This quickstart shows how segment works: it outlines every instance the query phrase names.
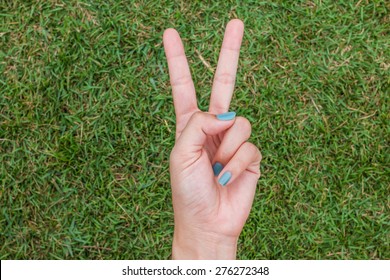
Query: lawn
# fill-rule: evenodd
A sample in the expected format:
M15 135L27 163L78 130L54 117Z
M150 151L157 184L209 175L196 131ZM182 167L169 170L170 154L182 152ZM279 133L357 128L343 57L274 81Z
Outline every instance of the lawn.
M175 117L162 39L164 28L175 27L182 36L195 83L200 109L207 110L212 81L225 26L229 19L240 18L245 22L245 32L231 109L251 120L253 133L250 140L259 147L263 155L260 178L252 211L239 240L238 259L390 259L390 168L389 127L390 7L387 1L209 1L140 1L63 1L59 0L11 1L0 1L0 259L167 259L170 254L173 226L168 160L174 141Z

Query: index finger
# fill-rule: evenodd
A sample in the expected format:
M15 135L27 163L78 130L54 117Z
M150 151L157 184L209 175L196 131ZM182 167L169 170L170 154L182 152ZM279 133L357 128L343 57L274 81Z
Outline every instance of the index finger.
M209 112L214 114L218 114L228 112L231 99L234 90L239 54L239 53L244 31L244 25L242 21L238 19L233 19L227 25L219 57L218 64L214 78L214 79L210 101Z
M164 31L163 42L168 64L171 85L176 117L176 139L180 134L182 130L183 130L192 114L196 111L198 111L195 89L186 57L181 39L178 33L175 29L170 28Z

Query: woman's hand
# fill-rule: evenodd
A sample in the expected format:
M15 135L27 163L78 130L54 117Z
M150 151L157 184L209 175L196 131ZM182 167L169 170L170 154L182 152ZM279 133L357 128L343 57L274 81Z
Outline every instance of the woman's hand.
M164 46L168 63L177 123L176 128L176 142L170 157L170 170L175 224L172 257L176 259L234 259L236 255L237 241L250 212L260 172L261 155L257 147L247 141L251 132L251 127L249 121L242 117L235 117L235 112L228 112L230 101L233 93L240 48L244 29L243 23L237 19L229 22L227 26L214 79L210 101L209 112L202 112L198 109L194 85L191 76L184 50L179 34L173 29L166 29L163 38Z

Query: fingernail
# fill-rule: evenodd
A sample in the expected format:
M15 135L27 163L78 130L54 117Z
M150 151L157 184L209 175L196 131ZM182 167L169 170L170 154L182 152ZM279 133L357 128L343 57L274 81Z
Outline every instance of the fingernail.
M232 175L231 172L228 171L224 173L220 178L218 182L223 186L224 186L228 183L231 178Z
M213 168L214 175L217 176L219 175L223 168L223 165L221 163L217 162L213 165L212 169Z
M216 115L217 119L225 121L232 120L235 118L236 114L235 112L226 112L228 113L224 113Z

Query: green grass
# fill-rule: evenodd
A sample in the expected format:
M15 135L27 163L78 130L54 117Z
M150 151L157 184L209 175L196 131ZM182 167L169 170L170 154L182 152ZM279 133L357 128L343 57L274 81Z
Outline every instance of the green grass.
M19 1L0 2L0 259L165 259L169 257L173 228L173 217L169 182L168 157L174 142L175 121L166 60L162 45L162 34L165 28L176 27L182 35L196 85L200 108L207 110L211 85L225 26L229 19L238 17L244 21L246 27L239 67L235 94L230 108L253 122L252 140L263 152L262 173L251 214L239 240L238 259L390 259L389 195L390 177L389 120L390 8L385 1L246 1L213 1L212 5L197 1L55 1ZM206 67L199 55L212 66Z

